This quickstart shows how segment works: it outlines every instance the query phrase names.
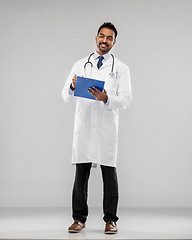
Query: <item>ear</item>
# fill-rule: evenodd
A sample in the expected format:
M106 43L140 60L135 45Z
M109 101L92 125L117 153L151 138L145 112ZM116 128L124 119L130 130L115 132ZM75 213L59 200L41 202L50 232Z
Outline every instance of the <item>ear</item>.
M116 41L115 39L113 45L114 46L116 42Z
M95 37L96 43L97 41L97 34Z

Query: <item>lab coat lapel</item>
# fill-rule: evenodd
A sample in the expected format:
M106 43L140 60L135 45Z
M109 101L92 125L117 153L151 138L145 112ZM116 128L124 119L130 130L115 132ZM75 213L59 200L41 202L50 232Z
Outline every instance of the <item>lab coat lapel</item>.
M100 68L101 69L106 67L112 64L112 59L111 54L110 56L103 64Z

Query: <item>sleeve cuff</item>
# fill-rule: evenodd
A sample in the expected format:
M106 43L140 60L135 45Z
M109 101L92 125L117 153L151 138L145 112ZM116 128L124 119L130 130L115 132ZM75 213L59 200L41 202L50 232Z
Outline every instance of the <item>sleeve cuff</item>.
M74 90L72 90L69 86L68 94L69 92L69 95L73 96L74 94Z
M107 106L109 105L109 96L106 103L103 104Z

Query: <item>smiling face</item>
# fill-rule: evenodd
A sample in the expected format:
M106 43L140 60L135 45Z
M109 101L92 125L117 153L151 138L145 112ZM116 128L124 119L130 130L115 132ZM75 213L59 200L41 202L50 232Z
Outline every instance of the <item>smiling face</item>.
M106 28L102 28L96 37L96 42L97 48L96 50L98 54L103 55L109 52L115 43L116 42L115 38L115 34L113 30Z

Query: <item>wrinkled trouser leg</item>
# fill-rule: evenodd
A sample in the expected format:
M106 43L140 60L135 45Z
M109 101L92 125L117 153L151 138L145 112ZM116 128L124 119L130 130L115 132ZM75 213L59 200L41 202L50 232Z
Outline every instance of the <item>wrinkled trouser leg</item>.
M106 222L110 220L114 221L115 222L119 219L116 215L117 211L118 200L119 196L118 191L118 184L116 168L114 167L107 166L101 165L102 174L103 180L103 209L104 215L103 220Z
M75 178L72 195L72 210L73 214L72 216L74 220L78 220L84 223L86 222L88 214L87 196L88 186L88 180L90 175L90 171L92 163L78 163L80 164L76 164L76 173Z

